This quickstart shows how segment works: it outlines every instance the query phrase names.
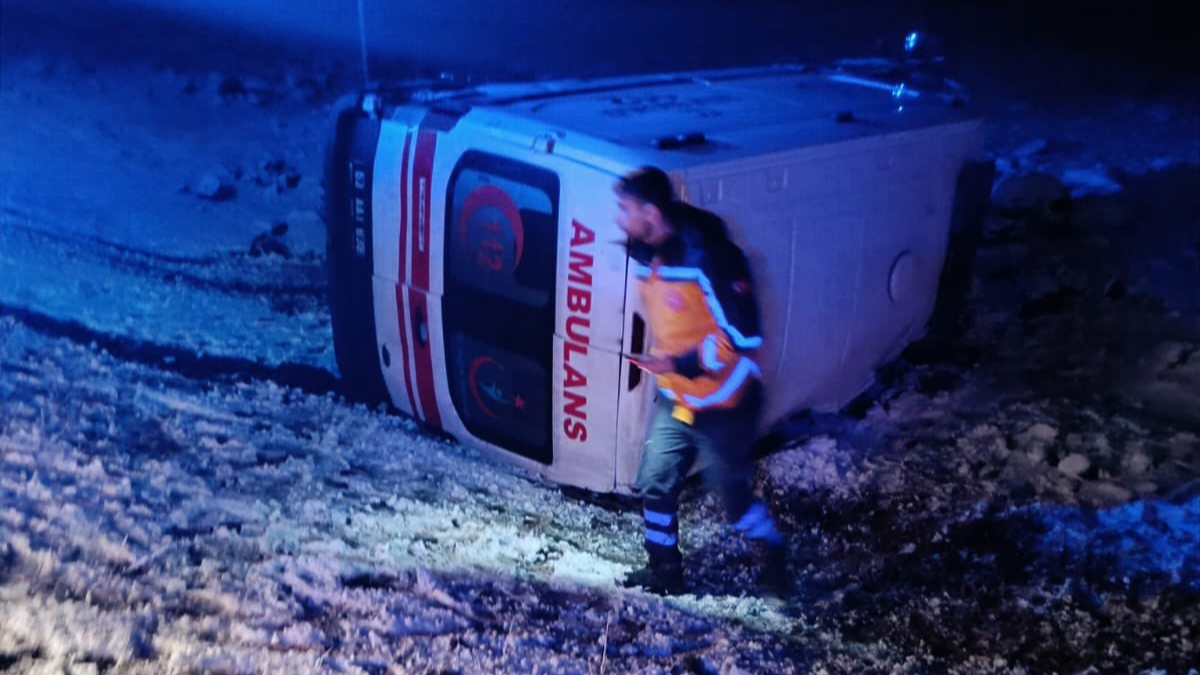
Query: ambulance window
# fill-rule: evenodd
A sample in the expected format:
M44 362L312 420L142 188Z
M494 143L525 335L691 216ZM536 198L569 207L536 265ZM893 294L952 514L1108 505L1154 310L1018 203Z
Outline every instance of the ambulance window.
M545 464L552 462L551 400L559 181L553 172L505 158L474 151L465 153L452 173L448 186L445 231L445 294L443 298L446 360L452 401L467 430L480 439Z
M543 306L552 302L555 270L555 241L558 183L555 173L517 162L476 152L467 152L451 177L446 224L447 276L455 282L530 306Z
M450 359L450 382L453 400L464 423L474 436L544 463L550 462L549 444L550 408L547 372L538 361L461 333L451 334L451 344L448 348L455 358Z

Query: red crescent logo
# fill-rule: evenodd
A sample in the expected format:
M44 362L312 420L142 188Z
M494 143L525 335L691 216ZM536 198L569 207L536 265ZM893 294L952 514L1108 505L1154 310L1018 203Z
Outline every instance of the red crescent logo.
M485 403L479 393L477 378L478 371L482 366L490 364L499 367L499 365L492 357L482 356L473 360L469 367L468 376L468 381L470 392L476 403L485 414L493 419L501 419L499 415L490 410Z
M469 256L470 252L467 248L467 232L471 218L481 209L490 207L499 211L509 224L514 240L515 255L512 266L514 270L519 264L523 255L524 237L523 226L517 206L505 191L493 185L481 185L473 190L464 201L458 220L458 235L465 253Z

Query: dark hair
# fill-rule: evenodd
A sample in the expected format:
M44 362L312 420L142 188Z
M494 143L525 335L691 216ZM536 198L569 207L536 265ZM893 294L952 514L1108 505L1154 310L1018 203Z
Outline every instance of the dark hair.
M617 182L616 188L618 192L643 202L652 204L664 211L675 199L673 186L667 174L657 167L645 166L627 174Z

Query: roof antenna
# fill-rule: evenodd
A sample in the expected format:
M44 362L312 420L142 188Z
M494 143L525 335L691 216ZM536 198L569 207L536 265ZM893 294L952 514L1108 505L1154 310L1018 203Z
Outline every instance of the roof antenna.
M362 64L364 76L364 86L370 89L370 84L365 27L363 4L364 0L358 0L357 4L360 39L360 45Z

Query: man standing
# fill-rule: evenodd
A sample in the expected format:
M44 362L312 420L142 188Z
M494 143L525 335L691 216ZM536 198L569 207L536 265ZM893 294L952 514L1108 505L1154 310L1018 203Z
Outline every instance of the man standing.
M764 503L753 495L754 462L750 452L763 399L759 368L753 357L761 342L758 308L745 255L728 237L724 224L718 216L676 200L669 177L657 167L644 167L621 178L614 187L619 209L617 225L628 235L629 256L640 264L641 294L654 344L648 355L630 357L636 365L657 377L659 404L642 456L636 486L642 501L648 566L627 576L625 583L665 595L683 591L682 558L678 543L678 497L694 461L701 459L707 488L719 492L732 527L762 546L766 565L762 582L779 591L785 582L786 548Z

